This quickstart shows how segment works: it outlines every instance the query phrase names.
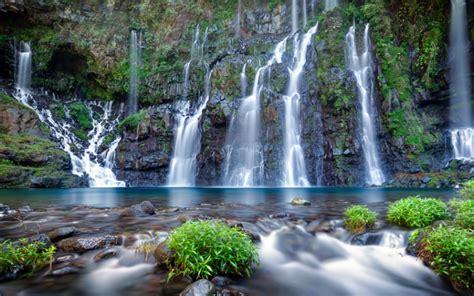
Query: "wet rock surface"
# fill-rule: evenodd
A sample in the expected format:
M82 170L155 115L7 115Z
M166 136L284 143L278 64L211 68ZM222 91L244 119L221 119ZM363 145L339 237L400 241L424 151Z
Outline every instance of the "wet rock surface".
M134 205L126 209L121 213L121 217L143 217L156 214L155 213L155 209L153 205L149 201L145 201L139 204L135 205Z
M71 252L82 253L93 250L121 244L121 238L118 236L108 235L103 236L87 237L78 237L68 238L60 241L56 244L59 249L67 252Z
M210 296L214 294L215 292L215 286L210 281L206 280L199 280L188 286L184 291L179 294L181 296Z

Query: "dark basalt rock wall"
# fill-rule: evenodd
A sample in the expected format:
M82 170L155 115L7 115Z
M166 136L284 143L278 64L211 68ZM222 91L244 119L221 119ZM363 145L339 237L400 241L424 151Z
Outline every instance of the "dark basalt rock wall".
M201 120L201 151L197 158L197 185L221 185L225 155L224 147L231 118L241 102L239 74L244 64L248 64L247 72L250 92L257 67L267 61L276 43L291 32L291 2L244 1L241 23L241 40L234 37L235 4L224 2L216 4L203 0L183 4L142 1L115 1L111 4L89 1L49 4L43 1L0 1L0 86L12 85L13 77L12 38L31 41L34 53L34 88L43 87L65 98L76 97L83 100L115 100L115 109L126 100L128 87L128 41L130 29L143 29L146 47L143 51L143 65L140 71L140 107L145 114L136 126L124 126L117 132L123 137L116 154L116 174L132 186L165 185L173 152L174 102L181 99L179 89L183 80L182 66L190 57L190 46L196 23L201 23L201 33L207 25L210 33L204 60L215 70L211 82L211 98ZM309 15L310 26L319 21L319 29L308 51L305 78L301 83L302 103L301 117L303 146L308 176L312 184L332 186L364 186L364 162L360 139L359 106L354 79L346 69L344 55L344 36L355 19L359 33L366 22L370 22L376 72L375 99L379 113L377 124L379 147L383 167L392 186L451 186L472 176L471 166L454 161L447 167L450 151L446 130L449 126L449 108L447 47L449 26L449 2L423 0L410 7L405 0L382 1L370 0L363 3L342 0L342 9ZM284 132L284 103L280 94L286 92L287 68L292 56L292 43L290 38L284 63L273 67L269 86L262 90L261 136L265 163L265 184L281 185ZM191 88L188 99L196 100L202 92L205 70L193 63L191 67ZM474 39L472 0L468 0L470 39ZM427 60L437 68L431 72L427 70L425 52L435 52ZM15 111L22 122L28 117ZM471 63L474 70L474 59L471 53Z

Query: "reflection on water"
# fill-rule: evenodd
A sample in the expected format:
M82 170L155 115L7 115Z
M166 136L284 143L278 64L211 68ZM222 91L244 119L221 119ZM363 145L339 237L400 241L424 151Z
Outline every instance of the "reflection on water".
M94 207L109 207L126 206L142 200L149 200L162 206L175 207L188 207L203 203L216 203L220 202L231 203L238 203L248 205L256 205L265 203L278 204L289 203L293 198L298 197L319 203L324 201L345 200L364 203L391 201L411 195L419 195L427 197L437 197L446 198L455 195L453 190L405 189L355 188L255 188L248 189L226 188L126 188L104 189L93 188L75 189L34 189L0 190L0 202L15 207L26 205L39 207L54 206L63 206L86 205Z

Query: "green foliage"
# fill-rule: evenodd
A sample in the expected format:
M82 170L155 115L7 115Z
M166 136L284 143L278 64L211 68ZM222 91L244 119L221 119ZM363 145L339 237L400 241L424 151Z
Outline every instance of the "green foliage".
M135 131L138 127L140 123L144 120L146 112L147 111L141 110L140 112L130 115L120 122L118 126L120 130L120 131L127 130Z
M468 229L474 229L474 199L464 200L458 199L449 201L449 205L455 210L456 214L454 219L454 223L460 227Z
M377 217L377 212L371 211L366 207L361 205L356 205L348 208L344 213L344 218L345 216L344 223L345 227L349 229L353 233L359 233L363 232L367 229L369 229L373 227L376 221Z
M463 184L463 188L460 191L460 193L463 197L471 199L474 199L474 179L473 179L466 182Z
M29 243L25 238L17 242L13 242L8 240L0 243L0 275L4 275L13 271L14 268L18 267L23 271L33 273L45 267L52 261L55 250L54 244L46 249L43 242L37 242Z
M430 198L421 198L418 196L410 197L399 200L389 205L388 210L387 217L389 221L398 225L414 228L418 228L427 226L438 220L445 219L449 217L447 206L444 202L438 199Z
M190 276L196 279L205 278L209 278L216 275L228 275L251 276L253 265L258 264L258 253L256 248L248 236L237 228L232 228L220 221L199 221L189 221L182 225L171 233L167 241L168 248L173 252L172 259L167 263L170 269L169 278L176 276Z
M92 129L92 120L90 115L89 110L83 102L76 102L70 105L70 114L73 119L77 122L82 130L85 131Z
M472 279L474 278L474 233L472 229L464 229L456 227L440 225L430 233L427 237L423 238L421 244L422 248L418 255L425 261L429 263L432 268L438 273L450 279L454 285L463 288L474 288Z

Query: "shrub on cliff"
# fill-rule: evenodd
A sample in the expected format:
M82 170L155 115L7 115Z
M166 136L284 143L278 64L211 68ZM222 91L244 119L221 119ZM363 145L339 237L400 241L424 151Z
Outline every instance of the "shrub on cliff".
M472 290L474 286L472 279L474 278L474 233L472 229L464 229L457 227L441 225L434 229L426 236L421 241L421 248L418 255L422 260L432 267L434 271L450 279L454 286L460 290L468 289Z
M53 258L53 255L56 247L52 246L46 248L42 242L37 242L29 243L24 239L17 242L13 242L8 240L0 243L0 278L11 273L15 273L19 271L32 273L41 269L48 265Z
M258 263L258 253L250 238L238 228L232 228L219 221L199 221L189 221L182 225L171 233L166 243L172 254L167 263L170 270L168 278L176 276L190 276L196 279L209 278L216 275L229 275L250 276L252 272L252 267Z
M373 227L376 221L377 217L377 212L371 211L366 207L361 205L356 205L348 208L344 213L344 218L345 216L344 223L345 227L349 229L353 233L359 233L364 231Z
M388 212L387 216L389 221L398 225L413 228L418 228L427 226L438 220L447 219L449 216L447 205L441 200L432 198L421 198L416 196L402 199L392 204L388 207Z

